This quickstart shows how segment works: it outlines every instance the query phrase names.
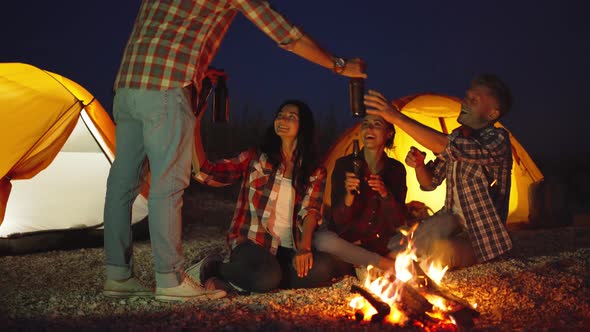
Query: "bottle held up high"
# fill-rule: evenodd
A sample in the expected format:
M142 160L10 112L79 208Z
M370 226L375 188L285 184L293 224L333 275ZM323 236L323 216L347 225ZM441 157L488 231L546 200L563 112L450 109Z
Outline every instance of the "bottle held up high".
M224 74L217 77L217 81L214 92L213 107L213 123L229 123L229 114L228 91Z
M353 150L352 155L353 153L352 167L353 167L352 171L359 180L362 179L362 170L364 162L364 159L360 152L359 140L355 139L354 141L353 139ZM351 191L351 194L355 195L359 195L360 193L359 188L358 188Z
M351 78L349 82L349 86L350 106L353 117L358 117L362 118L366 115L366 111L364 103L365 86L363 78Z

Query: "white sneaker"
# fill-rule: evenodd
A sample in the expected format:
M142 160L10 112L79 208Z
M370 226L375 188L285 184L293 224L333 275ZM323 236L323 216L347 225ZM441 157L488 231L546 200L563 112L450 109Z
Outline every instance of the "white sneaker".
M217 299L225 297L227 295L226 291L217 289L207 290L193 281L190 277L186 276L179 286L166 288L160 287L156 287L155 299L160 301L175 302L181 302L199 299Z
M104 284L103 291L103 295L110 297L125 298L136 296L153 296L153 291L141 285L139 281L134 277L124 280L117 280L107 279Z

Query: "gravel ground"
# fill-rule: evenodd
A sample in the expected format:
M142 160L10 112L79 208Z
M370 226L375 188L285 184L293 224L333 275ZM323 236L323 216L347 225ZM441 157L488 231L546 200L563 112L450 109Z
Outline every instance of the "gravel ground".
M350 285L359 283L353 276L340 279L331 287L308 290L284 290L267 294L235 295L219 300L177 304L162 303L148 298L135 298L124 300L115 300L101 296L104 257L102 248L86 248L66 251L54 251L25 255L0 257L0 321L3 331L74 330L142 330L289 331L397 331L414 329L381 324L359 323L354 320L348 303L354 295L350 293ZM448 272L442 282L454 294L476 304L481 315L476 322L476 330L485 331L519 330L524 331L590 331L590 273L590 227L565 227L552 229L511 231L516 246L508 256L496 261L457 271ZM224 229L208 225L189 224L184 229L184 250L188 265L191 259L200 257L212 250L223 250ZM149 241L139 241L134 248L137 276L147 285L155 286ZM209 204L200 212L212 218L221 206L224 210L222 217L231 216L232 202L219 205Z

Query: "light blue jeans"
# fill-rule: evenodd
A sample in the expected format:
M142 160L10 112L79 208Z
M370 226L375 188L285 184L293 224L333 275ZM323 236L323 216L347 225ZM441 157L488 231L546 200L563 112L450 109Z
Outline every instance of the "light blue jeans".
M477 258L466 230L461 226L460 217L451 213L440 211L435 214L423 220L414 233L414 244L418 258L425 259L436 262L442 266L447 266L451 269L462 268L471 266L477 263ZM403 236L399 233L389 241L388 249L395 253L405 250L407 242L401 245Z
M346 240L342 239L339 235L332 231L328 230L319 230L314 233L313 240L313 245L316 250L330 254L347 263L354 265L360 265L367 266L369 265L378 266L382 258L379 254L370 251L358 245L351 243Z
M131 208L145 178L146 158L148 162L151 178L148 202L148 214L150 238L155 265L157 287L173 287L180 284L184 261L181 242L181 210L183 203L182 197L185 189L189 184L190 178L195 118L191 109L189 88L176 88L163 91L152 90L118 89L114 99L113 111L116 124L116 155L108 177L104 216L104 242L106 261L106 275L108 279L119 280L129 278L133 273L133 253L131 223Z

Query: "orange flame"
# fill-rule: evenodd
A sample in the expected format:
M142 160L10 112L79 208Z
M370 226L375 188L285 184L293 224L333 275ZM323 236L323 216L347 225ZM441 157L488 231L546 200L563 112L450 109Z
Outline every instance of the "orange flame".
M391 309L390 313L385 319L385 321L393 324L402 325L406 323L409 318L398 306L400 299L401 286L405 283L410 283L410 285L417 285L417 278L414 269L414 262L418 262L413 243L413 233L417 225L406 232L402 231L408 242L405 250L396 256L395 267L395 277L388 273L375 277L372 266L367 266L367 276L364 282L364 287L381 300L389 305ZM451 309L443 298L432 294L424 294L425 298L433 305L433 312L426 313L431 317L437 319L446 324L455 324L445 313ZM361 296L356 296L350 302L350 306L358 312L362 312L364 321L370 321L371 317L377 313L376 309L365 299ZM442 267L434 262L430 262L427 269L423 269L425 272L435 283L440 284L448 268L447 266Z

